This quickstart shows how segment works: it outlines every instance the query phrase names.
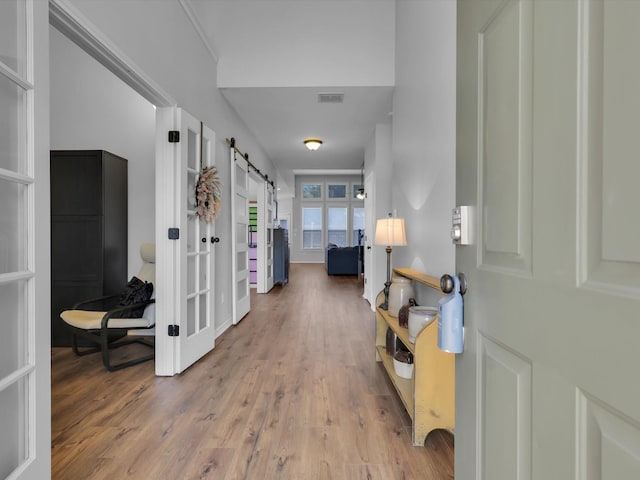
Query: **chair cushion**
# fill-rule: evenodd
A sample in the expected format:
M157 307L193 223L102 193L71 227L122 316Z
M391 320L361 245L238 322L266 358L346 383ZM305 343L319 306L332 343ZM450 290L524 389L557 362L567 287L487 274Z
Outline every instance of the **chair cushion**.
M126 306L146 301L150 299L153 292L153 283L145 282L134 276L129 282L121 294L119 302L119 306ZM144 306L124 312L123 318L139 318L143 316L144 310Z
M82 310L66 310L61 313L61 318L68 324L81 329L101 329L101 321L106 312ZM154 322L147 318L111 318L108 324L109 328L118 328L122 329L137 328L148 328L153 326Z

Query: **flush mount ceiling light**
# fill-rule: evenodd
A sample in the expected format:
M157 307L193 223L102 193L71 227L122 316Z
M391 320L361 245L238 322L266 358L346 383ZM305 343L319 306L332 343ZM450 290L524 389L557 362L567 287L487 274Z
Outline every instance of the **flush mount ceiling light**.
M323 142L320 139L311 137L306 139L305 139L303 143L310 151L315 151L319 149Z

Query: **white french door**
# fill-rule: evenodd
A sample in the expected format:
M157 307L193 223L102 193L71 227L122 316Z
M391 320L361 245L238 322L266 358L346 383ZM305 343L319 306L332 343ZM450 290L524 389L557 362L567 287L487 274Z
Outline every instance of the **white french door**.
M237 324L250 310L249 248L249 176L247 159L236 153L234 146L230 146L231 191L232 241L232 290L233 299L232 303L233 325Z
M176 108L158 109L158 157L156 186L157 204L157 256L156 281L157 285L156 371L157 375L170 375L181 373L215 347L215 331L213 298L215 255L215 221L209 224L197 215L196 185L203 168L215 165L215 133L182 109ZM179 133L179 137L174 135L173 142L168 142L169 131Z
M48 116L47 55L48 10L46 3L23 0L0 2L0 142L0 327L2 332L0 338L0 479L47 478L50 474L50 310L49 245L50 239L48 169Z

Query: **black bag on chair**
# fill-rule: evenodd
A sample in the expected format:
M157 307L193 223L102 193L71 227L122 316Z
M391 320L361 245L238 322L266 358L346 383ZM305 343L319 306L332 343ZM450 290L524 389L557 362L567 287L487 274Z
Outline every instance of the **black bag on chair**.
M142 280L134 276L128 283L123 292L121 293L119 301L119 306L126 306L146 301L151 298L153 291L153 284ZM141 318L144 312L145 306L125 311L121 316L121 318Z

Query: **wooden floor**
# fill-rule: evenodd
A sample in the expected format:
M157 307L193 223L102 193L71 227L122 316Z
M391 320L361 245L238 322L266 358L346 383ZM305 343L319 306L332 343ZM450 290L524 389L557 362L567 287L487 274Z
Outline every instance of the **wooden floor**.
M84 480L89 479L291 479L302 480L325 479L453 479L453 435L436 430L428 437L426 447L411 447L410 421L379 363L374 360L374 316L362 295L362 286L355 277L328 277L321 264L292 264L289 285L276 287L267 295L253 295L251 313L217 339L216 348L180 376L168 378L155 377L152 362L108 374L96 354L77 359L68 348L55 348L52 353L52 474L54 479Z

